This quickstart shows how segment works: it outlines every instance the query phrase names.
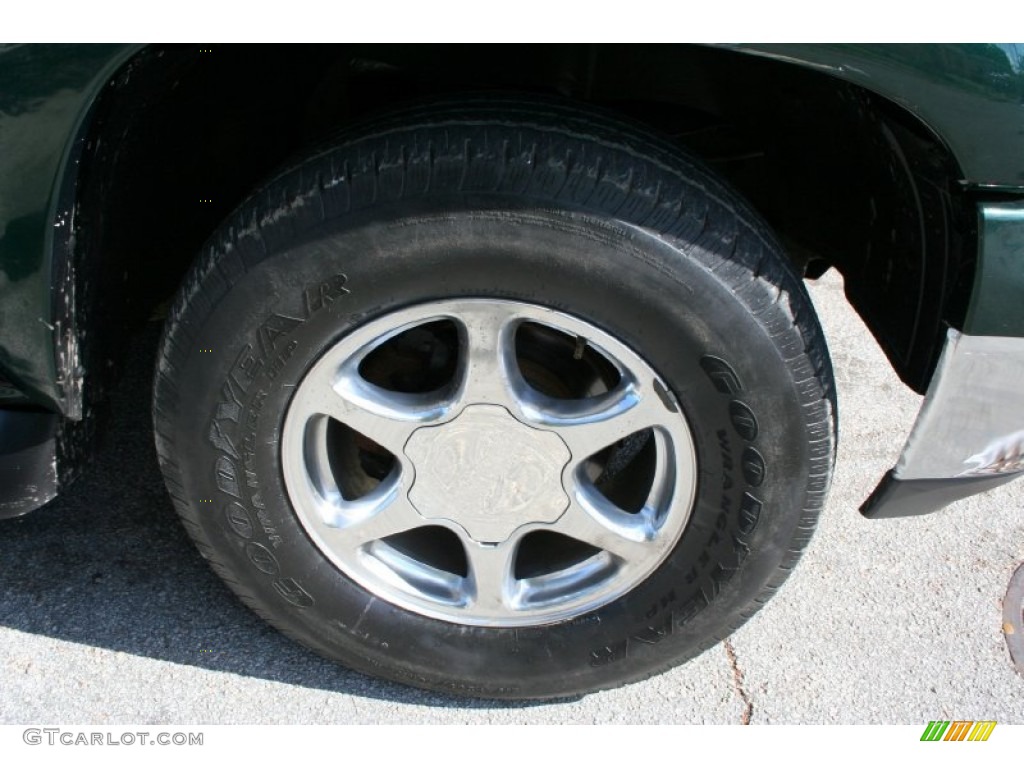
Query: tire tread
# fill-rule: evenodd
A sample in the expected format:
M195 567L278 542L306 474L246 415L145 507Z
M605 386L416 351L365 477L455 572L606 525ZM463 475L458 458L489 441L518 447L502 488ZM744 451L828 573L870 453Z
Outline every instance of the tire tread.
M259 598L237 581L204 535L198 504L186 495L178 465L174 420L180 404L175 382L197 342L196 334L225 294L278 247L321 223L380 202L421 197L454 187L464 193L487 192L529 197L541 205L578 207L616 217L673 242L738 297L767 332L789 370L806 415L811 465L804 501L781 562L754 600L738 614L730 632L743 624L780 588L806 547L824 504L835 456L837 420L836 397L829 354L807 292L767 226L734 192L698 161L639 126L557 104L539 104L506 99L473 105L460 100L400 112L354 127L282 170L232 214L191 267L170 309L157 357L153 401L156 449L168 490L184 525L215 573L257 614L289 636L296 637ZM673 666L667 665L629 680L645 679ZM705 643L698 653L724 639L724 634ZM496 143L488 128L502 131L503 140ZM295 638L310 646L309 637Z

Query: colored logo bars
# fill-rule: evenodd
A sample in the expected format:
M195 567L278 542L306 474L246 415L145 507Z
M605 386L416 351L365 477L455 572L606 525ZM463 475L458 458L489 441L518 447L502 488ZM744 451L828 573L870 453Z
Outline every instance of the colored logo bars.
M993 721L930 721L921 737L920 741L987 741L997 723Z

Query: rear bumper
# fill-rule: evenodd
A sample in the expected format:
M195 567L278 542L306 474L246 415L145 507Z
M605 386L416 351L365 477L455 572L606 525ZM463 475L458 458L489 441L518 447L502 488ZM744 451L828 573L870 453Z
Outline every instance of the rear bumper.
M56 497L58 488L57 465L57 434L58 418L56 414L33 411L0 409L0 518L15 517L34 510Z
M984 491L1019 477L1024 470L1024 338L993 336L969 336L951 329L922 407L897 465L888 473L860 510L868 518L884 518L923 514L939 510L953 501Z

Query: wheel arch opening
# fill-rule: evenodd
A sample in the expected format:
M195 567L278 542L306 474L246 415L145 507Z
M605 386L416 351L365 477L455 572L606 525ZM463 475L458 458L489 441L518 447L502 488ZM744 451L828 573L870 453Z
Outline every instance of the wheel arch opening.
M961 323L973 280L977 236L973 206L958 186L960 171L944 142L905 109L860 87L796 65L705 46L579 45L552 46L400 45L309 46L173 46L145 48L114 76L98 99L79 167L75 256L89 276L79 311L88 312L94 358L116 360L122 327L152 315L174 292L208 234L264 179L288 159L362 116L409 100L480 91L547 94L611 110L648 126L693 152L738 189L778 233L797 267L810 277L833 265L845 278L847 294L904 381L919 392L925 389L940 350L944 327Z

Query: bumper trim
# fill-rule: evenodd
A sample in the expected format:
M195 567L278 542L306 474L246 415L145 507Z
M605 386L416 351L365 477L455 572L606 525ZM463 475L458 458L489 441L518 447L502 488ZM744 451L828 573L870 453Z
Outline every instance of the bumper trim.
M0 519L14 517L30 512L47 503L57 495L58 481L56 467L56 437L59 416L46 412L0 409Z
M896 466L885 477L860 510L865 516L875 518L922 514L935 511L955 501L1002 484L1024 474L1024 354L1024 338L968 335L950 329L935 373L922 406Z
M1024 339L1012 337L971 336L949 329L944 348L924 402L895 470L898 479L925 479L1014 473L1024 470L1024 383Z
M860 507L860 512L868 519L886 519L927 514L938 511L950 504L963 498L990 490L1016 479L1020 474L932 479L899 479L894 476L894 471L890 470L883 478L876 489Z

